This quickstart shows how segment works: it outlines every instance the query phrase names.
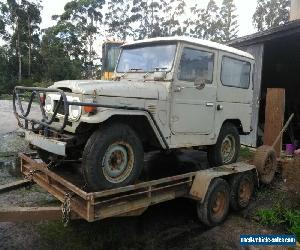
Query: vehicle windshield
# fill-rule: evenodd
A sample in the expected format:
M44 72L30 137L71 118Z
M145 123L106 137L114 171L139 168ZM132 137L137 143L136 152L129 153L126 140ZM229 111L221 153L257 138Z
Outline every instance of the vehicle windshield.
M132 71L139 72L143 72L166 71L170 71L172 67L175 56L176 48L176 44L158 44L154 45L153 44L140 47L128 47L123 48L119 61L117 68L117 72L128 72Z

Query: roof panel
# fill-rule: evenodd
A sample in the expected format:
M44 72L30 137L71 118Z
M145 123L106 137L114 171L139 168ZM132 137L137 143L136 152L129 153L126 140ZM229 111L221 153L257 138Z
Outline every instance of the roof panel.
M219 50L225 51L231 53L248 58L253 59L255 58L250 54L232 47L214 42L206 40L184 36L172 36L170 37L162 37L152 38L126 43L123 47L134 45L142 44L145 43L160 42L167 41L184 42L207 47Z
M227 43L230 45L238 46L255 44L259 43L263 43L266 41L285 36L298 33L300 32L300 20L294 20L282 25L275 27L273 27L264 31L259 32L249 35L241 37L240 37L229 42Z

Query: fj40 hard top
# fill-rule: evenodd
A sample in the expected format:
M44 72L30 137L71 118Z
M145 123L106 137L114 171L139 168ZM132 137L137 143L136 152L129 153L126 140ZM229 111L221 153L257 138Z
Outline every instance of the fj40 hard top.
M14 93L14 105L15 113L20 125L25 129L27 140L36 147L40 157L45 162L51 164L68 160L81 160L84 179L91 190L98 190L123 186L130 184L137 180L143 167L144 153L154 150L168 152L181 148L190 148L206 150L211 165L229 164L236 161L240 146L240 135L250 133L251 111L253 86L252 77L254 58L248 53L223 45L208 41L183 37L170 37L143 40L123 45L115 71L114 81L90 80L59 81L48 88L36 88L16 87ZM35 97L40 97L41 120L30 117L30 108ZM32 92L27 111L23 109L21 97L27 90Z

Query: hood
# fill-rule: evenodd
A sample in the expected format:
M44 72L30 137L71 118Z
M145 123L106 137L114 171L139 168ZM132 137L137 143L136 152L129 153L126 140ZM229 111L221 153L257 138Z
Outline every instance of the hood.
M67 91L69 90L76 94L93 95L95 91L98 96L124 97L129 98L159 99L163 100L167 99L168 89L168 83L164 82L145 82L123 81L114 81L92 80L68 80L66 81L60 81L53 84L50 88L58 88Z

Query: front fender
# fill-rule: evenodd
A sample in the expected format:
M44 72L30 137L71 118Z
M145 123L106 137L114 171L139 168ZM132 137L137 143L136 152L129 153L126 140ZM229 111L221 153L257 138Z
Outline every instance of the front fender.
M113 116L119 115L119 116L123 115L130 116L145 116L147 119L157 138L159 142L164 149L168 149L169 147L158 125L148 112L141 110L127 110L108 108L101 108L101 110L99 110L99 108L97 113L93 115L87 114L82 115L80 119L80 122L90 123L94 124L98 124L104 122Z

